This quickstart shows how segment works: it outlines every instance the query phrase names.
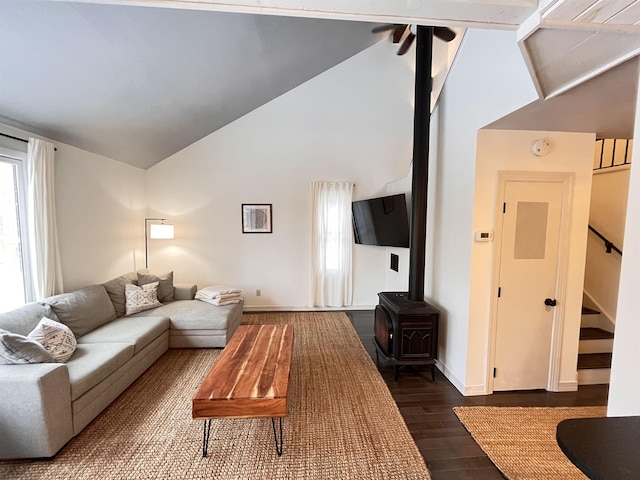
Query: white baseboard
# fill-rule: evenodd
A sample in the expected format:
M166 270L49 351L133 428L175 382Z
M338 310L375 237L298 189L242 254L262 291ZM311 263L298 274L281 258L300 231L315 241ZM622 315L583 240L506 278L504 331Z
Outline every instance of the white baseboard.
M294 311L292 312L315 311L321 312L324 311L353 311L368 310L372 311L375 309L375 305L359 305L344 307L312 307L296 305L245 305L242 311L249 312L279 312Z
M578 382L579 381L576 380L572 381L563 381L559 382L558 387L555 391L560 392L566 392L577 391L578 389Z
M465 396L473 396L488 395L485 385L466 385L463 394Z
M474 388L470 389L459 379L455 375L451 370L446 367L440 360L436 360L436 366L443 374L454 386L459 392L466 396L475 395L484 395L484 386L482 386L482 393L469 393L469 391L474 392L477 390Z

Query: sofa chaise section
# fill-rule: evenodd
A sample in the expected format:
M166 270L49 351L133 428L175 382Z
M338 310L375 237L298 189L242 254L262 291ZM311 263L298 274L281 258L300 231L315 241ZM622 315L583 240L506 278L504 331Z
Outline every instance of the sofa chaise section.
M243 303L220 306L214 306L198 300L177 300L153 309L126 318L133 319L160 315L170 318L169 343L169 348L223 348L227 343L241 322Z

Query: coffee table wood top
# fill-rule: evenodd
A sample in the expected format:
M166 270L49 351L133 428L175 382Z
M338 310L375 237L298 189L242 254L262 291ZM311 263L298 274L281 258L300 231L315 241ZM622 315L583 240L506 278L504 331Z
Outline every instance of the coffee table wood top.
M285 417L287 412L287 398L294 337L292 325L240 325L218 359L210 370L192 401L192 419Z

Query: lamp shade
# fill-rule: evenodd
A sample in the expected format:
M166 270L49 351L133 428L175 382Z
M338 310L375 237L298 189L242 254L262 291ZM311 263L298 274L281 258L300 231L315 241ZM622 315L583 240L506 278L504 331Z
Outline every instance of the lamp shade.
M174 225L170 224L151 224L149 232L150 238L155 239L174 239Z

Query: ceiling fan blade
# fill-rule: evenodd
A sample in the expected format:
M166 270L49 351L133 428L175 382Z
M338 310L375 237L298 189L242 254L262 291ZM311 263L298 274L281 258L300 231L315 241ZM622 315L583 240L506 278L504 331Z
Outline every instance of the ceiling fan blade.
M449 28L445 27L440 27L436 26L435 28L434 26L434 36L445 42L449 42L453 40L456 36L455 32Z
M392 43L396 44L399 43L408 26L406 25L401 25L395 29L393 33L393 39Z
M404 55L409 49L415 38L415 33L414 35L411 31L409 34L401 45L397 52L397 55Z
M371 32L374 33L378 33L397 29L398 28L404 26L400 24L385 24L387 25L383 25L373 28Z

